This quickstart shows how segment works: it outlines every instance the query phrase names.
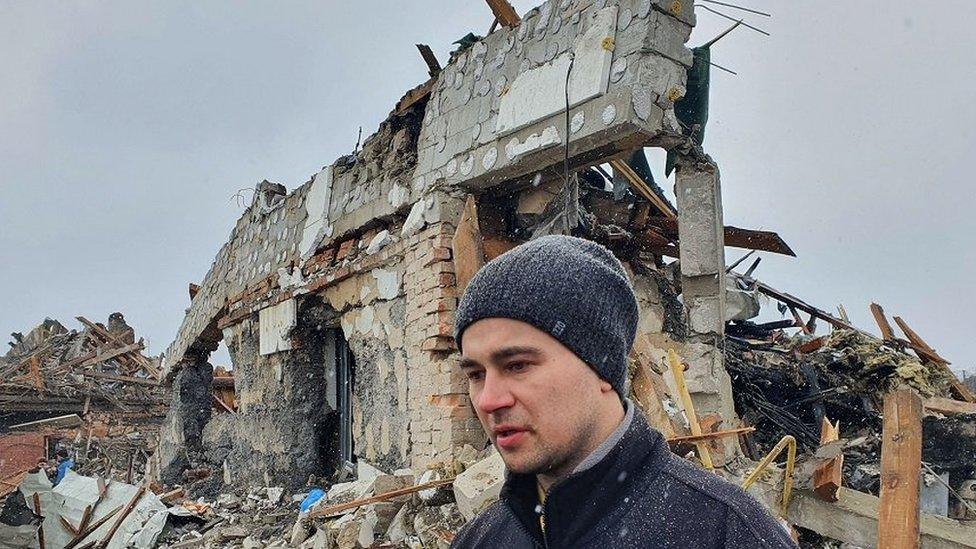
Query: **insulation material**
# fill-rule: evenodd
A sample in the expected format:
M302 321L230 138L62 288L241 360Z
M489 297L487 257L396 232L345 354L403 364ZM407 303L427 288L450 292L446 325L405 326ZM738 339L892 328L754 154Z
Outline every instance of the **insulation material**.
M297 305L293 298L276 305L260 310L259 315L259 325L260 355L265 356L278 352L292 349L290 334L297 323Z

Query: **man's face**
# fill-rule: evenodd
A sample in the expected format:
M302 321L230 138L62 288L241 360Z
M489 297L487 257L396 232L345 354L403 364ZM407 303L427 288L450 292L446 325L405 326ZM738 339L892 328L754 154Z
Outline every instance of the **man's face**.
M461 366L469 380L469 394L476 413L502 457L508 469L516 473L561 476L570 473L602 440L599 425L599 413L607 407L599 404L613 388L571 351L550 335L526 323L505 318L492 318L476 321L463 333Z

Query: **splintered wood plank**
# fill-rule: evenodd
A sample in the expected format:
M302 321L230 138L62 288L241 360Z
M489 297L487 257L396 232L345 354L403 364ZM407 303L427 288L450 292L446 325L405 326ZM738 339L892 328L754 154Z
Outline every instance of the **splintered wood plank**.
M815 468L813 479L814 492L826 501L837 501L837 492L842 485L844 455L841 453L834 457L826 459ZM839 429L840 423L832 424L825 416L822 420L820 446L839 440Z
M933 397L925 400L924 405L925 409L947 415L962 414L976 414L976 403L962 401L939 397Z
M496 19L505 27L512 28L518 25L521 20L514 8L507 0L486 0Z
M902 318L895 316L894 319L896 323L908 339L911 346L918 356L924 361L932 362L944 372L948 377L950 385L953 391L958 397L967 402L976 402L976 398L964 383L959 380L949 367L950 362L943 358L916 333L907 324Z
M428 67L430 76L433 77L441 72L442 68L432 49L426 44L415 44Z
M692 399L686 385L683 371L684 367L673 350L668 349L668 358L672 375L676 386L681 398L685 413L689 423L692 435L700 437L703 433L695 411ZM701 441L696 444L700 458L704 467L709 470L714 469L709 449L706 441Z
M636 190L667 219L677 220L677 213L669 203L654 192L634 170L622 159L614 159L609 162L615 173L619 173L625 177L630 185Z
M878 303L871 303L870 308L871 312L878 326L882 336L882 339L886 341L891 341L895 339L895 336L892 327L888 321L883 309Z
M907 549L919 547L919 480L921 465L922 426L921 422L922 402L916 393L907 389L902 389L887 395L884 400L883 434L881 464L881 480L878 528L878 547L886 549Z
M667 438L676 436L675 428L666 412L655 388L656 382L664 384L659 375L637 359L631 381L632 393L636 402L644 413L652 427L659 431Z
M452 242L453 254L457 290L462 293L477 272L485 263L485 248L478 220L477 207L474 195L468 195Z

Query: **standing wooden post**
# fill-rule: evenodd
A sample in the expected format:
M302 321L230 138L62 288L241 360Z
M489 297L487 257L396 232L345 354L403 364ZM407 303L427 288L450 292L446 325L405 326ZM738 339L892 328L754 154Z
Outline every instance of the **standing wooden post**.
M881 464L882 468L878 522L878 549L906 549L919 547L919 482L921 463L922 429L921 421L922 405L920 397L911 390L901 389L886 396L884 402L883 434Z

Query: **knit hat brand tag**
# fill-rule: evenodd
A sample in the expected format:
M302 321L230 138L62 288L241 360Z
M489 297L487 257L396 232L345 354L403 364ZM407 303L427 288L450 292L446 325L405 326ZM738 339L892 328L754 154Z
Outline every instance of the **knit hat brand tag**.
M553 336L558 337L562 334L566 327L566 324L560 320L555 323L551 332Z

